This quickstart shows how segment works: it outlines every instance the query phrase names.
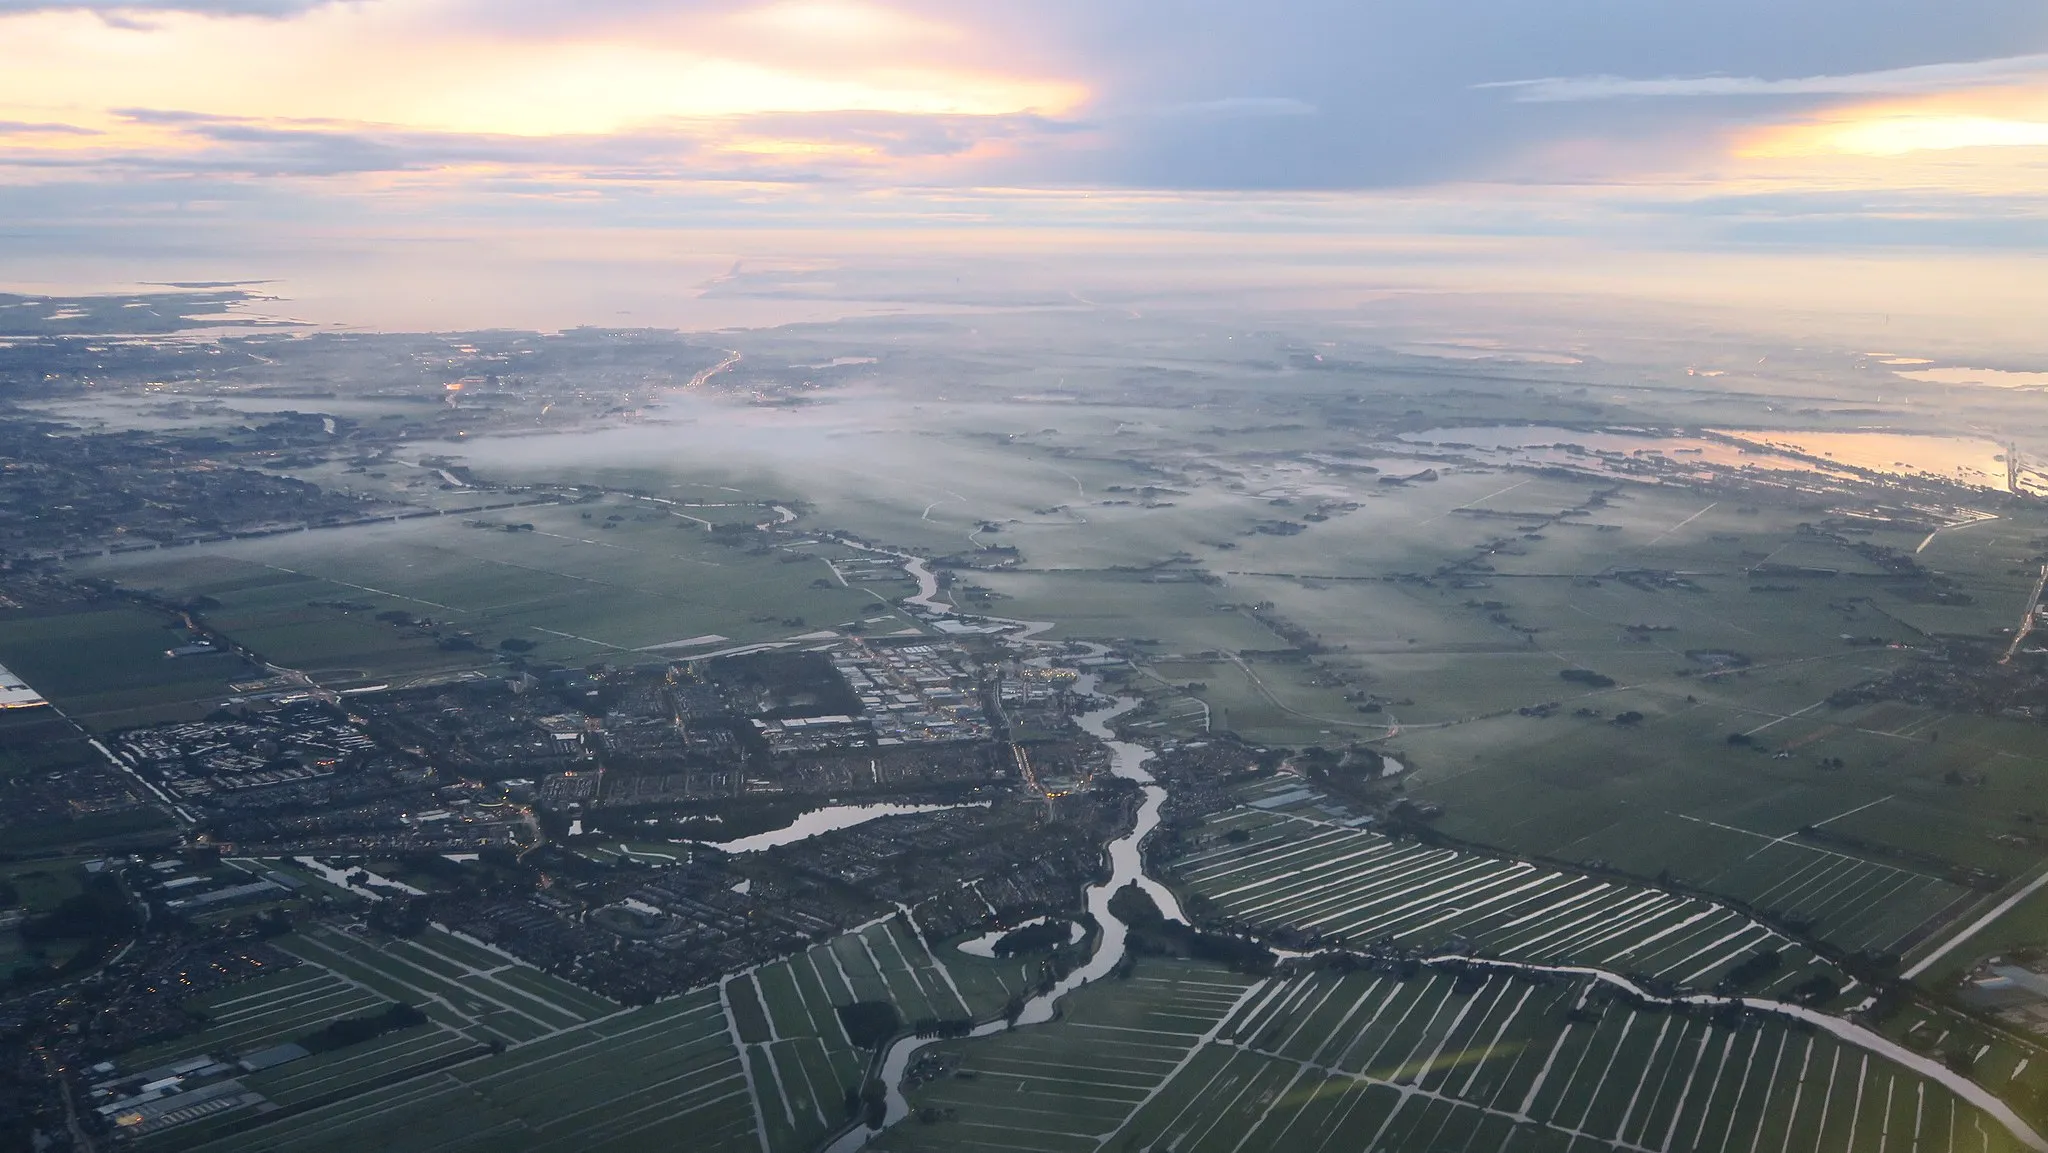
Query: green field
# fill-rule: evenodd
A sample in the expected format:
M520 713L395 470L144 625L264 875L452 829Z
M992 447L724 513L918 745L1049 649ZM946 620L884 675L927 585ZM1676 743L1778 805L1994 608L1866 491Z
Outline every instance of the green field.
M461 937L434 928L409 941L318 927L277 941L305 963L192 1001L207 1023L199 1032L122 1056L124 1070L149 1068L203 1053L230 1060L400 1000L423 1010L430 1023L248 1075L242 1081L281 1108L270 1113L228 1112L150 1135L138 1147L166 1151L317 1153L375 1147L423 1153L445 1149L600 1150L609 1153L673 1148L677 1133L689 1133L693 1148L804 1153L847 1122L846 1095L865 1079L871 1055L849 1044L837 1007L856 1001L888 1001L907 1027L927 1018L993 1017L1024 986L1031 962L979 960L951 951L943 963L899 915L834 939L795 956L729 977L720 986L630 1011Z
M1281 926L1359 947L1384 941L1409 948L1602 968L1693 989L1711 988L1729 971L1758 953L1774 953L1781 962L1745 992L1778 998L1810 983L1829 1001L1848 979L1806 947L1732 910L1696 898L1569 873L1537 865L1396 840L1368 832L1256 808L1241 808L1212 819L1204 829L1206 845L1171 863L1172 875L1228 918L1257 927Z
M934 1112L937 1121L904 1121L881 1137L880 1148L896 1150L994 1149L1089 1150L1159 1092L1255 986L1236 975L1175 963L1142 963L1134 977L1084 987L1064 1002L1062 1020L963 1042L945 1042L933 1048L958 1060L957 1071L912 1093L913 1107Z
M504 639L529 643L531 659L650 661L708 650L664 646L713 634L739 644L780 639L859 620L882 602L912 591L907 583L843 586L823 558L845 554L831 546L757 552L718 545L703 524L648 503L618 498L598 504L522 508L492 515L535 525L533 532L470 526L455 516L122 556L101 561L94 572L125 584L182 598L211 597L207 621L270 660L338 687L433 676L490 665ZM748 524L775 514L752 505L699 512ZM377 619L390 611L432 621L440 633ZM448 647L463 633L473 648Z
M619 1006L462 938L433 928L412 940L372 938L320 927L278 940L278 945L305 963L195 999L190 1005L207 1023L195 1033L123 1055L122 1068L139 1071L204 1053L226 1061L310 1035L336 1019L375 1013L394 1001L412 1005L426 1014L429 1023L250 1074L243 1082L289 1113L364 1096L485 1055L493 1043L515 1051L618 1015ZM269 1126L246 1114L229 1113L177 1127L146 1139L149 1148L186 1149L213 1139L269 1139Z
M97 604L48 609L0 611L0 662L77 721L99 731L205 715L230 693L229 683L262 674L236 657L221 653L167 659L165 651L188 642L189 636L175 617L128 604Z
M1996 1121L1920 1075L1830 1036L1760 1017L1633 1006L1581 981L1496 974L1320 972L1252 984L1189 966L1141 962L1133 978L1075 994L1064 1020L966 1044L945 1043L949 1069L910 1094L915 1115L882 1138L893 1150L1173 1151L1211 1153L1249 1150L1519 1151L1821 1149L2017 1150L2025 1147Z
M1 907L17 908L30 917L46 914L82 890L85 876L81 860L51 859L0 865ZM28 956L28 947L18 927L0 930L0 973L7 973ZM59 965L74 955L84 943L79 941L54 941L40 945L41 959Z
M892 1003L906 1028L924 1020L994 1017L1017 986L1015 967L952 954L942 961L898 916L831 940L794 957L727 978L721 988L743 1050L754 1071L753 1081L769 1147L777 1153L801 1153L847 1122L847 1091L860 1089L871 1054L853 1048L836 1008L856 1001ZM1003 969L1011 969L1011 984L1004 984Z
M258 1126L206 1140L199 1127L175 1130L140 1147L205 1150L209 1153L340 1153L371 1148L403 1153L513 1149L535 1153L622 1153L674 1149L679 1135L687 1133L691 1148L718 1151L758 1150L744 1075L714 993L699 993L566 1029L502 1053L455 1065L433 1076L414 1078L325 1105L273 1114Z

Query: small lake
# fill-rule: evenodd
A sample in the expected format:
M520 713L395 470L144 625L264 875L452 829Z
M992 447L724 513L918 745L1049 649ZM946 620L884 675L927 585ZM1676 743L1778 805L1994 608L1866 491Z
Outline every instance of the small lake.
M852 827L885 817L989 806L989 801L958 804L929 804L925 805L884 803L833 806L805 812L786 827L725 842L700 842L730 853L758 852L823 834Z
M1050 923L1051 917L1038 917L1023 921L1013 926L995 929L969 940L961 942L956 946L962 953L986 959L996 959L995 945L1008 935L1022 929ZM1070 930L1068 944L1078 943L1086 933L1080 923L1068 922Z
M2005 447L1989 440L1876 431L1726 430L1723 434L1769 448L1832 461L1862 470L1898 476L1927 478L2008 492Z
M1660 460L1677 467L1692 462L1730 468L1749 468L1785 472L1817 472L1844 478L1867 472L2009 492L2004 446L1981 438L1916 434L1864 429L1837 431L1726 429L1705 430L1728 440L1620 429L1582 430L1540 425L1444 427L1401 435L1402 442L1502 454L1517 463L1595 468L1618 457Z

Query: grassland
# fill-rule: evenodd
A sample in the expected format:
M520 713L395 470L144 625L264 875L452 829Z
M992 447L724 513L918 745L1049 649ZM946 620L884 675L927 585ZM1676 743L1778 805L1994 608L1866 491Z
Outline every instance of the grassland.
M228 695L230 682L261 674L239 659L224 653L168 658L165 651L187 643L189 636L174 617L132 605L103 604L0 611L0 662L73 718L90 727L102 730L203 715Z
M142 1148L186 1148L216 1153L335 1153L371 1148L399 1153L448 1153L512 1148L533 1153L632 1153L675 1148L679 1134L687 1133L691 1148L718 1151L758 1150L753 1112L748 1102L746 1074L733 1048L717 996L707 990L645 1009L599 1018L508 1050L326 1104L274 1114L254 1128L205 1140L202 1133L176 1130Z
M314 1033L333 1020L375 1013L394 1001L411 1004L427 1015L428 1023L250 1074L243 1081L290 1115L362 1097L486 1055L494 1046L511 1052L618 1014L616 1005L464 939L433 928L411 940L360 937L328 928L315 928L277 942L304 963L196 999L191 1005L207 1022L197 1033L124 1055L122 1066L137 1071L204 1053L228 1060ZM164 1132L149 1139L149 1148L185 1149L213 1140L262 1142L272 1135L263 1118L231 1113Z
M408 940L318 926L275 942L303 963L199 997L188 1004L206 1020L200 1031L123 1055L121 1065L132 1072L207 1053L226 1061L313 1033L335 1019L374 1013L396 1000L420 1008L428 1023L246 1075L242 1082L271 1100L271 1112L224 1112L150 1135L137 1148L168 1153L309 1153L376 1148L410 1153L495 1149L616 1153L674 1148L683 1133L690 1149L804 1153L847 1122L846 1096L860 1087L873 1054L850 1043L838 1009L855 1001L887 1001L907 1028L925 1020L991 1019L1037 976L1033 960L979 960L947 947L936 954L900 914L655 1007L626 1009L460 936L434 928Z
M806 500L805 521L940 555L988 544L1021 548L1018 568L961 575L998 596L968 608L1057 623L1050 636L1123 641L1156 678L1132 678L1156 707L1129 719L1135 733L1189 737L1228 729L1259 743L1295 746L1371 741L1411 766L1410 794L1442 805L1448 835L1520 853L1671 877L1768 911L1848 951L1906 951L1971 902L1969 870L2012 876L2038 855L2029 828L2048 743L2038 725L1893 703L1836 708L1832 695L1917 661L1908 647L2009 627L2018 619L2043 519L2026 508L1927 537L1919 524L1844 519L1824 501L1790 493L1747 498L1474 462L1372 456L1382 477L1316 463L1301 424L1211 425L1216 419L1123 402L1060 408L979 400L924 414L916 431L878 425L853 401L798 411L694 413L664 425L448 446L489 478L626 484L690 504L625 499L490 514L535 524L530 534L442 519L104 559L100 569L125 581L219 599L215 621L271 658L341 687L484 667L503 638L535 643L538 660L649 659L692 651L656 647L699 635L771 641L860 618L908 587L837 584L826 544L761 556L712 545L701 521L766 519L770 491ZM472 635L483 651L448 651L429 636L374 619L393 609ZM1879 548L1916 556L1949 591L1890 575ZM1440 479L1398 486L1379 481L1428 462ZM1603 688L1558 679L1575 667L1614 679ZM1700 652L1738 653L1742 667L1716 673ZM1469 397L1438 397L1430 411L1465 417ZM1763 564L1799 567L1799 578L1756 576ZM1272 655L1308 637L1313 657Z
M1464 952L1542 963L1583 965L1630 973L1683 988L1709 988L1757 953L1776 953L1781 962L1747 991L1779 998L1810 981L1831 994L1849 983L1838 970L1786 936L1732 910L1696 898L1573 874L1524 862L1479 856L1253 808L1242 808L1212 820L1204 830L1208 845L1172 863L1175 877L1224 916L1249 925L1286 928L1357 946L1384 941L1413 949Z
M1054 1153L1097 1149L1101 1140L1156 1096L1241 1002L1253 983L1229 973L1175 963L1145 963L1133 977L1086 987L1069 996L1061 1020L964 1042L946 1042L934 1048L956 1068L913 1093L913 1105L929 1119L908 1121L889 1130L878 1142L884 1150L1025 1149Z
M572 506L539 506L492 514L535 525L530 532L471 526L456 518L435 518L108 558L95 571L125 584L183 598L210 597L209 622L270 660L339 687L438 675L490 665L504 639L533 645L532 658L576 662L594 659L651 660L706 650L668 647L672 642L719 635L737 644L773 640L862 619L897 588L843 585L825 561L831 546L761 553L716 544L705 523L714 517L748 523L774 515L759 507L697 508L687 518L660 504L622 499ZM432 620L440 634L378 618L391 611ZM469 647L448 644L458 634L468 634Z
M943 960L898 916L834 939L788 959L729 977L721 990L751 1074L768 1146L776 1153L801 1153L847 1122L847 1095L860 1089L871 1054L852 1045L837 1008L855 1002L888 1002L907 1027L923 1021L985 1018L997 1014L1015 987L1003 983L1002 966L954 954Z
M1528 1151L1794 1149L2023 1149L1991 1118L1915 1073L1827 1036L1754 1015L1692 1013L1631 1004L1578 981L1499 974L1317 972L1248 986L1213 972L1146 962L1128 982L1076 994L1063 1021L951 1048L951 1070L911 1094L926 1120L905 1122L883 1138L891 1150L1173 1150L1190 1153L1244 1150Z

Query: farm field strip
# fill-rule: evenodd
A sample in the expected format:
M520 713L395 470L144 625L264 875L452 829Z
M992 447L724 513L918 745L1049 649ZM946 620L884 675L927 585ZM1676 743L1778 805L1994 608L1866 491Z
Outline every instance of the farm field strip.
M512 1043L525 1043L594 1019L590 994L557 997L537 991L555 983L536 970L523 972L518 986L431 947L434 938L424 935L417 941L394 941L377 948L344 934L321 929L283 941L287 950L391 999L408 1001L433 1015L436 1008L457 1018L456 1027L486 1025Z
M203 1052L226 1058L244 1055L267 1046L298 1039L339 1018L378 1011L390 1000L375 990L317 964L306 963L195 999L193 1006L209 1016L208 1024L200 1032L133 1052L122 1059L125 1068L146 1068Z
M1739 862L1706 878L1704 884L1739 898L1752 907L1808 922L1814 935L1847 950L1899 954L1961 912L1981 894L1946 878L1872 861L1789 839L1774 839Z
M715 992L707 990L604 1020L608 1031L588 1022L528 1046L469 1062L440 1074L365 1093L192 1147L222 1153L335 1153L371 1147L402 1153L513 1147L543 1153L609 1153L673 1147L674 1132L689 1132L693 1149L740 1152L760 1149L738 1054L727 1037L726 1020ZM373 1067L377 1058L368 1052L356 1058Z
M838 1008L855 1001L885 1001L895 1006L904 1027L925 1019L961 1018L976 1015L953 975L900 915L852 931L793 956L726 978L720 987L722 1007L733 1042L747 1064L754 1100L772 1153L794 1153L811 1148L844 1121L846 1093L859 1087L870 1055L853 1047ZM984 1014L1000 1007L1001 1000L981 1008Z
M433 1063L482 1055L485 1041L505 1042L508 1052L497 1060L508 1067L522 1049L565 1036L586 1036L586 1044L631 1033L614 1025L624 1011L602 998L434 928L410 940L371 941L321 927L277 942L303 963L198 999L196 1006L213 1014L211 1024L199 1033L131 1055L129 1063L143 1067L204 1052L231 1059L266 1046L304 1038L340 1018L373 1014L396 1000L411 1004L429 1016L428 1026L404 1029L357 1045L319 1053L247 1076L247 1085L287 1109L325 1099L341 1109L360 1096L383 1103L398 1100L391 1094L418 1086L417 1074ZM181 1148L248 1124L247 1114L235 1111L152 1136L150 1148ZM394 1084L367 1088L386 1079Z
M352 1081L365 1081L430 1059L476 1048L475 1042L438 1025L386 1035L366 1044L327 1054L320 1054L247 1077L249 1086L286 1105L294 1098L329 1091Z
M1337 942L1390 941L1419 948L1454 940L1502 956L1624 969L1687 985L1708 985L1749 956L1775 950L1784 960L1765 989L1772 992L1820 975L1841 984L1838 973L1802 946L1732 910L1698 898L1576 875L1525 862L1395 842L1380 835L1279 814L1239 808L1211 821L1227 843L1187 856L1173 866L1179 878L1233 919L1257 925L1282 926Z
M1980 896L1968 886L1934 872L1878 861L1814 842L1795 833L1778 836L1685 814L1672 814L1692 826L1692 834L1724 839L1723 850L1708 855L1730 862L1705 876L1701 883L1758 908L1775 910L1810 922L1813 933L1843 948L1897 952L1928 934Z
M941 1043L961 1064L954 1075L937 1078L916 1091L916 1104L944 1119L936 1125L896 1126L879 1138L882 1149L969 1148L1029 1150L1057 1153L1097 1149L1135 1111L1142 1109L1241 1005L1256 984L1219 974L1221 981L1188 966L1165 961L1166 977L1141 972L1127 980L1084 988L1073 996L1076 1010L1055 1022L1012 1030L971 1041ZM943 1134L943 1144L928 1144L932 1134Z
M944 962L946 970L952 978L962 999L971 1009L975 1019L984 1019L1000 1012L1013 997L1029 990L1033 985L1037 963L1030 957L986 959L958 953ZM957 953L950 944L943 950Z
M999 1150L1165 1149L1191 1153L1233 1153L1266 1148L1338 1153L1367 1148L1395 1153L1433 1153L1448 1149L1653 1153L1743 1153L1754 1150L2019 1150L2025 1146L1978 1110L1913 1073L1822 1033L1751 1015L1680 1011L1632 1004L1587 981L1431 969L1411 973L1316 971L1248 986L1227 1016L1203 1035L1150 1042L1157 1056L1144 1065L1098 1047L1086 1032L1110 1001L1076 998L1066 1019L962 1047L960 1072L912 1089L913 1106L934 1111L928 1124L898 1126L881 1140L889 1150ZM1171 1075L1156 1082L1153 1067L1176 1055ZM1102 1126L1119 1108L1127 1112L1110 1132Z

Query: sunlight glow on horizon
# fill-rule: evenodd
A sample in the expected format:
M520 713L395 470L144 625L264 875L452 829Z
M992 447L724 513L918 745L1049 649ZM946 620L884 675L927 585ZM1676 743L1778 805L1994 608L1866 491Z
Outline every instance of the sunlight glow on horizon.
M1908 99L1897 99L1833 109L1798 122L1776 125L1753 134L1736 145L1736 154L1743 157L1844 156L1899 157L1918 152L1951 152L1975 149L2048 149L2048 90L2002 87Z
M1017 75L960 65L946 47L969 36L966 31L914 20L872 6L806 2L768 5L667 36L507 41L455 36L421 23L419 10L378 3L329 7L289 21L256 21L179 13L157 15L141 30L111 25L86 12L47 11L0 17L0 40L8 43L8 67L0 70L0 120L64 122L102 127L113 110L139 108L262 121L333 121L437 132L521 137L613 134L673 121L782 113L870 112L923 116L1061 115L1083 104L1089 90L1074 80ZM793 63L749 48L764 31L786 44L838 57Z

